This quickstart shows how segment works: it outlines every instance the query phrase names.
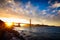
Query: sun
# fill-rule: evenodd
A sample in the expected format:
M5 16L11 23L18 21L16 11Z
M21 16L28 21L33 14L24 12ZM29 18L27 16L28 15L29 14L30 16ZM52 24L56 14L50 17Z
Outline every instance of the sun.
M5 22L6 29L7 28L12 28L14 24L11 22Z
M4 23L8 26L12 26L12 24L13 23L9 22Z

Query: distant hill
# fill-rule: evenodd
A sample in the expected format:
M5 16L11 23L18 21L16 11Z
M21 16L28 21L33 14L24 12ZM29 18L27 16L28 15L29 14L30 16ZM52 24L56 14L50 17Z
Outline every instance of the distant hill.
M60 27L60 26L53 26L45 25L35 24L31 24L31 27ZM30 27L30 24L27 24L23 27Z

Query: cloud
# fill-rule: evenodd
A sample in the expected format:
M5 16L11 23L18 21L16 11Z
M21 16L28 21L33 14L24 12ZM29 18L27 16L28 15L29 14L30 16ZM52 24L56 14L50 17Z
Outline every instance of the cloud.
M7 14L7 15L10 14L10 15L15 15L19 17L23 17L23 18L26 17L26 18L30 18L30 17L33 18L34 17L35 18L36 15L38 15L38 14L36 14L37 12L36 11L37 11L37 7L32 6L31 3L29 2L24 5L22 3L19 3L19 2L14 2L14 1L8 0L8 1L6 0L7 4L5 5L6 7L5 8L4 10L1 11L6 12L1 14ZM6 11L3 11L6 10ZM7 5L7 6L6 6ZM1 8L0 8L1 9ZM3 9L3 8L2 9ZM12 17L12 16L11 17Z
M47 15L46 10L42 10L42 13L41 14L45 15L46 13Z
M0 7L1 9L3 6L3 9L6 3L6 1L4 0L0 0Z
M37 7L34 7L33 4L32 6L30 2L29 2L24 5L20 3L17 5L15 2L12 6L11 4L10 7L12 10L13 11L21 15L22 14L25 16L31 17L29 16L33 17L31 16L36 16L37 11Z
M2 4L6 2L5 0L0 0L0 4Z
M60 7L60 3L56 2L53 4L52 5L53 8L57 8Z
M48 3L48 4L52 4L51 3L52 0L49 0Z
M8 3L10 3L14 1L12 0L0 0L0 8L1 8L3 9L7 7Z
M30 1L28 2L24 6L21 2L16 2L14 0L7 0L5 2L2 2L2 3L6 3L6 5L4 5L5 9L2 8L0 8L0 14L1 14L1 17L15 17L15 18L25 18L29 20L31 18L33 22L33 23L40 23L40 24L51 24L52 25L52 24L55 24L57 22L58 23L58 21L57 20L60 20L59 18L60 16L55 16L55 12L57 11L55 9L54 10L52 10L53 8L60 7L59 5L60 3L55 3L55 4L51 5L52 8L48 8L49 10L46 10L44 9L44 10L41 10L39 9L39 6L33 6ZM60 12L58 11L59 14ZM7 15L9 15L7 16ZM2 13L2 14L1 13ZM56 22L55 22L56 21ZM55 22L55 23L54 22Z
M60 10L58 10L58 14L60 15Z

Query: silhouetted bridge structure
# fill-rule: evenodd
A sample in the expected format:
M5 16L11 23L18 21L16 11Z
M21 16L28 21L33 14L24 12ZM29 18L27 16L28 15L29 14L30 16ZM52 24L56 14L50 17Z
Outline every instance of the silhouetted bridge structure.
M19 24L29 24L30 25L30 29L31 28L31 18L29 22L30 22L30 23L14 23L17 24L16 28L17 26L20 27L22 26Z

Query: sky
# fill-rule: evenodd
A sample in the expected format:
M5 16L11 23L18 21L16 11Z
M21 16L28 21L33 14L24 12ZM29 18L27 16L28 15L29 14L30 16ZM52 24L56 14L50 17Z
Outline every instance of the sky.
M49 25L60 26L60 0L0 0L0 18L15 18L24 19L28 21L30 20L28 19L31 19L33 24L40 24Z

